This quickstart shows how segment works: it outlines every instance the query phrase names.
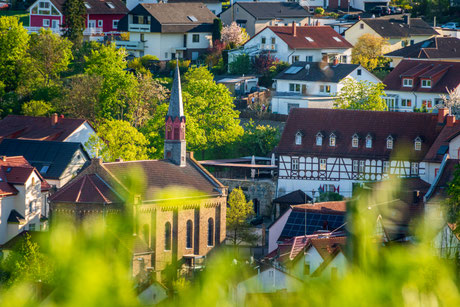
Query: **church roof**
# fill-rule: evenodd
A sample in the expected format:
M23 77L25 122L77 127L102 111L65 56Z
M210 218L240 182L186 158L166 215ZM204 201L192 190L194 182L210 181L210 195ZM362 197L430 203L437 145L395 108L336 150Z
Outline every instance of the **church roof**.
M169 106L167 115L168 117L172 117L173 119L177 117L182 117L184 116L182 96L181 88L180 73L179 68L177 63L174 77L171 93Z

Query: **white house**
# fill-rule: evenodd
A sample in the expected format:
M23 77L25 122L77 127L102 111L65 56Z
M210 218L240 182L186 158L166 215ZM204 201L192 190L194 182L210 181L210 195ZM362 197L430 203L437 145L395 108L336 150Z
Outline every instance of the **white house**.
M294 108L333 108L334 96L341 90L344 85L344 80L348 78L358 81L366 81L379 84L380 80L360 65L356 64L342 64L337 62L330 64L322 62L297 62L281 72L274 79L274 85L276 92L271 101L272 113L289 114L290 110Z
M459 257L460 251L460 235L453 232L457 229L455 224L446 223L439 232L436 236L433 242L434 247L438 252L440 256L448 258Z
M45 221L42 220L42 215L46 215L47 210L46 205L46 198L50 187L35 168L28 163L22 156L11 157L1 156L0 159L0 245L3 244L16 236L24 230L35 231L42 230L45 226Z
M390 111L411 112L416 108L426 107L427 110L435 109L438 104L442 103L441 95L448 95L447 90L454 90L460 87L460 62L435 61L425 60L402 60L382 82L386 85L385 90L387 97L384 97Z
M238 56L243 53L253 56L266 53L270 53L270 55L281 61L292 63L300 61L317 62L325 61L332 62L337 59L342 63L351 63L351 51L352 45L329 26L298 26L295 22L290 26L268 26L258 33L245 43L242 49L233 50L229 52L229 62L231 62Z
M120 31L126 31L130 33L130 37L129 41L116 41L117 46L126 48L128 51L136 56L142 56L148 54L156 56L161 60L169 60L177 58L182 58L195 60L211 46L213 22L216 17L203 3L159 3L157 4L139 4L133 9L121 20L118 27Z
M388 112L296 108L291 110L279 144L275 151L279 157L278 194L282 195L300 189L304 191L336 191L345 196L352 196L354 187L365 182L381 181L390 175L419 178L430 184L434 183L440 175L444 158L458 159L460 144L460 123L456 121L454 116L448 115L448 109L440 109L438 114L426 113ZM399 152L404 152L404 156L397 157Z

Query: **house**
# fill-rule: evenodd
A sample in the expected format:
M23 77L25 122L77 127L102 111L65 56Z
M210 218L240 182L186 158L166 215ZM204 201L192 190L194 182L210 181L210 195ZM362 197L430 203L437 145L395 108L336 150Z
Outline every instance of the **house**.
M46 200L50 186L33 166L29 164L25 158L21 156L10 157L0 156L0 245L5 243L13 238L25 230L34 231L41 230L46 227L47 217L47 208Z
M290 113L279 144L274 150L279 159L278 196L300 189L311 195L308 191L334 191L346 196L352 196L355 187L364 183L384 180L390 175L419 178L431 185L438 180L443 166L448 158L458 159L460 143L460 125L447 109L439 109L437 114L425 113L315 109L293 108Z
M271 252L277 248L279 243L287 239L299 236L313 235L318 232L328 232L340 229L344 226L346 210L346 201L336 201L334 202L325 202L310 204L294 205L269 226L268 233L268 251Z
M303 7L297 3L291 2L286 3L282 2L237 2L221 13L220 17L224 25L229 25L234 21L240 26L246 29L247 33L251 37L268 26L282 25L287 26L294 22L300 25L310 24L310 18L312 15Z
M139 4L142 3L200 3L205 4L212 13L217 16L222 12L222 2L218 0L166 0L162 1L154 0L127 0L127 2L126 2L128 10L131 10Z
M392 60L390 64L391 67L395 67L403 60L412 59L433 61L437 61L460 62L460 39L453 37L433 37L429 39L385 54L385 57L389 58Z
M445 223L439 232L434 239L433 243L434 247L438 250L439 255L446 258L451 258L460 257L460 234L455 232L457 225L452 223Z
M420 18L412 18L406 14L403 19L385 18L364 18L360 20L344 32L345 34L345 39L354 46L363 34L370 34L387 40L388 44L382 51L386 53L411 45L427 40L439 34L433 28Z
M137 237L145 243L136 253L140 256L133 257L133 274L142 276L142 270L150 269L155 272L157 279L161 281L161 272L172 262L181 264L184 270L193 270L199 268L207 253L223 242L226 236L226 213L227 189L193 158L193 153L186 153L185 133L186 123L183 108L179 71L177 66L174 78L168 113L165 119L166 135L164 145L164 160L122 161L104 163L99 159L93 159L91 164L76 177L50 197L50 207L52 214L52 222L72 216L77 222L95 216L102 216L106 211L123 215L129 205L136 204L135 216L138 226L133 230ZM140 188L135 194L129 188L131 175L141 182L136 185ZM161 193L166 188L170 189L168 193Z
M130 33L130 41L116 41L117 46L124 47L129 51L136 56L142 56L148 54L156 56L161 60L169 60L177 58L182 58L195 60L209 48L211 44L213 27L213 22L216 17L203 3L169 3L147 4L141 3L133 9L120 21L119 30Z
M369 11L376 6L388 6L390 2L389 0L373 0L369 1L361 0L350 0L349 5L349 7L362 11ZM337 1L342 9L347 8L347 1L341 0L334 0L331 2L333 2ZM329 8L331 8L331 6L329 3Z
M274 86L277 92L272 96L271 103L271 109L273 113L284 114L289 114L290 110L294 108L332 108L335 100L334 96L341 90L346 79L352 79L358 81L367 81L373 83L377 83L382 82L359 64L347 64L337 63L337 59L335 63L315 62L297 62L284 70L274 77Z
M36 168L44 179L52 186L56 188L60 188L78 174L81 170L90 160L89 154L85 151L81 143L75 142L40 141L34 140L11 139L4 139L0 144L0 155L9 156L23 156L32 166Z
M84 35L103 38L103 36L112 32L117 32L118 21L129 12L126 6L121 0L85 0L84 3L86 10ZM65 21L65 14L64 9L66 0L36 0L29 8L29 32L38 32L39 28L51 29L53 32L61 34Z
M402 60L387 76L384 80L386 97L384 97L390 111L411 112L416 108L426 107L427 110L431 110L443 102L441 95L448 95L447 90L456 90L460 85L460 62L435 61L427 60Z
M292 63L300 61L315 62L319 62L323 61L332 62L336 59L341 63L351 63L351 51L352 45L329 26L298 26L294 22L291 26L269 26L260 31L248 41L244 45L242 49L237 49L229 52L229 63L233 61L237 56L243 53L247 54L252 57L257 55L269 53L272 56L281 61Z
M0 140L9 138L14 139L34 140L45 141L70 142L77 142L83 145L89 140L90 136L96 133L92 126L87 120L83 119L66 118L62 115L58 116L56 113L48 117L21 116L19 115L9 115L0 121Z

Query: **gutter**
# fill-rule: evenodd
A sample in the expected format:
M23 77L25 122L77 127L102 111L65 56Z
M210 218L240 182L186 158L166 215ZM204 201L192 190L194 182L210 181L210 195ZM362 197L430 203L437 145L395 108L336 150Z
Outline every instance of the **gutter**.
M436 177L434 181L431 185L428 191L425 195L424 198L424 203L426 204L428 200L429 200L433 193L435 188L439 182L441 176L443 172L448 159L449 159L449 155L447 152L444 156L442 161L438 172Z

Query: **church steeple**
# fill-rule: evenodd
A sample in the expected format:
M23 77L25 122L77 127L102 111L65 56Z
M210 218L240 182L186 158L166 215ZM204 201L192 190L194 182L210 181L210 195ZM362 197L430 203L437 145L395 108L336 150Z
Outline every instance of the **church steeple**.
M180 73L178 65L176 65L176 68L172 87L168 112L165 119L165 129L164 158L182 167L186 165L186 153L185 130L185 118L183 109L182 94L181 90Z

